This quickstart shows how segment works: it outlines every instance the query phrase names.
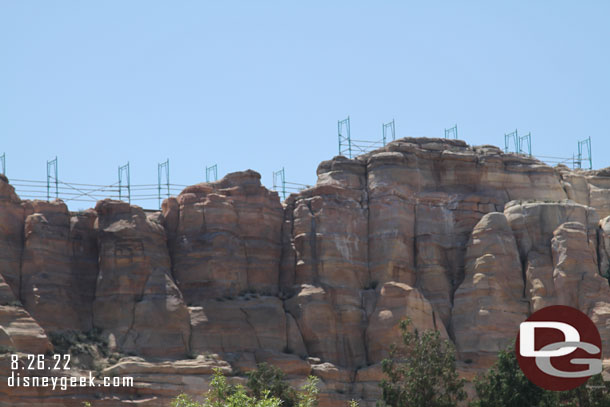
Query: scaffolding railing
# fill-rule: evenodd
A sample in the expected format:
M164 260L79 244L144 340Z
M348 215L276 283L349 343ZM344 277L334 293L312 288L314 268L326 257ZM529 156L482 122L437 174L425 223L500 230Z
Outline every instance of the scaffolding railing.
M578 142L578 152L570 157L536 155L535 157L548 164L556 165L560 164L568 166L570 165L574 168L582 168L583 162L588 163L588 169L593 169L592 160L591 137ZM517 154L526 155L533 157L532 150L532 143L531 132L523 136L518 136L518 130L516 129L515 131L504 135L505 145L505 149L504 150L506 153L513 152ZM515 150L510 152L511 140Z
M518 139L518 149L517 153L520 154L526 154L530 156L532 156L531 147L531 132L523 136L519 136ZM523 147L525 145L527 148L527 154Z
M285 201L287 192L296 192L301 191L307 188L311 188L311 185L286 181L285 172L284 166L280 171L273 171L273 190L281 194Z
M445 139L450 139L450 138L454 139L458 139L458 132L457 125L456 123L453 127L444 129Z
M505 147L504 152L505 150L505 154L510 152L510 143L511 139L513 140L513 144L515 149L515 153L518 151L519 147L518 148L519 143L518 138L518 132L516 128L515 131L504 135Z
M217 164L215 164L211 166L206 166L206 182L213 182L218 180L217 168Z
M392 141L395 141L395 122L393 118L392 121L385 124L382 124L382 138L383 146L385 146L388 139L390 135L392 139Z
M162 199L162 187L163 189L167 188L167 192L163 193L168 199L170 196L170 188L169 165L169 159L165 160L167 161L158 164L158 203L159 209L161 209ZM163 183L163 175L165 175L165 183Z
M130 163L118 167L118 182L111 184L95 184L68 182L59 178L58 171L58 157L47 161L46 180L32 180L12 178L10 182L21 199L44 200L60 199L66 203L77 202L84 202L93 203L108 198L112 199L125 200L130 203L136 200L139 204L154 200L159 204L160 197L166 197L179 194L187 185L169 183L169 160L158 165L158 184L145 184L131 185ZM153 205L142 204L149 208Z
M584 140L578 141L578 151L577 162L578 168L582 168L582 164L583 160L588 161L589 167L588 169L591 170L592 168L591 137ZM583 156L586 151L587 155L583 157Z
M56 155L55 159L47 161L47 201L50 201L51 195L51 189L53 183L55 186L55 199L59 199L58 178L58 160Z
M118 186L119 200L123 199L122 193L124 189L127 191L127 198L129 203L131 203L131 194L130 171L130 165L128 161L124 166L119 166L118 171Z
M354 155L367 153L375 149L383 147L386 145L389 138L391 136L393 142L395 139L395 123L394 119L390 122L382 124L382 139L376 141L353 139L351 137L350 119L349 115L346 119L338 121L338 135L339 155L347 156L349 158L353 158Z
M283 199L285 199L286 192L285 171L283 167L281 170L273 172L273 190L277 191L277 192L281 192ZM278 188L282 188L280 189L278 190Z
M349 115L346 119L338 121L338 135L339 151L339 155L343 155L346 151L351 159L352 155L352 149L350 129L350 119Z
M531 132L523 136L518 136L518 131L516 128L515 131L504 135L505 146L504 150L506 154L510 152L510 145L512 140L514 148L513 152L517 154L522 154L532 156L531 143Z
M67 202L96 202L107 198L114 199L123 200L127 198L124 192L120 192L119 182L105 185L101 184L86 184L69 182L61 180L57 180L57 194L52 186L50 193L47 195L47 185L46 181L42 181L19 179L11 179L11 184L22 199L32 199L49 200L57 198ZM129 197L131 201L158 201L158 184L139 184L135 185L131 184ZM169 183L169 188L171 195L178 195L187 185ZM163 190L166 190L168 184L163 184ZM55 178L52 176L52 185L54 185Z

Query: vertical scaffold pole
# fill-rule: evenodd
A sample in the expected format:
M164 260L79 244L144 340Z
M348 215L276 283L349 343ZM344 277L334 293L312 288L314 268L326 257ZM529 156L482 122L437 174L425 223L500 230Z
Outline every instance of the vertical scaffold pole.
M122 189L126 187L127 193L128 202L131 203L130 184L130 166L129 162L125 165L119 166L118 170L119 182L119 200L122 200Z
M206 166L206 182L210 182L217 181L218 177L217 176L217 164L215 164L211 166L210 167Z
M445 129L445 139L451 138L456 139L458 139L458 133L457 124L454 125L454 126L448 129Z
M162 196L162 183L163 173L165 173L165 178L166 182L163 185L166 186L167 190L166 196L169 197L170 195L170 186L169 163L169 158L164 162L158 164L158 201L159 209L161 209Z
M341 155L346 151L348 152L350 158L352 158L352 151L350 129L350 119L349 115L346 119L338 121L338 129L339 151L339 155ZM342 147L347 143L347 150ZM345 135L343 132L343 128L345 125Z
M47 201L50 201L51 195L51 185L54 184L55 188L55 198L58 199L58 161L56 155L55 159L47 161Z
M387 141L388 135L388 129L390 130L390 134L393 142L395 139L395 123L394 118L392 121L382 125L383 145L385 146Z
M6 162L5 153L4 153L0 156L1 166L2 174L6 175Z
M281 186L282 199L286 200L285 171L283 166L282 169L278 171L273 172L273 189L276 191L280 192L277 188Z

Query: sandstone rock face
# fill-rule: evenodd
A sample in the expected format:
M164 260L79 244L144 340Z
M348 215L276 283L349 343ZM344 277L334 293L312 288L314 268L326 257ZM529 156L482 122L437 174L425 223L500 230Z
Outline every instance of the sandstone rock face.
M287 332L285 312L283 308L282 301L275 297L261 297L247 295L241 299L226 301L209 300L204 302L198 307L190 307L192 325L191 350L195 353L211 352L215 353L234 352L254 352L260 349L283 352L287 345L286 332Z
M34 354L43 354L54 349L45 332L41 327L30 315L23 307L7 305L0 305L0 345L11 352L15 351Z
M44 330L30 315L23 307L4 280L0 274L0 347L11 352L44 353L53 349L53 347L49 341Z
M122 202L106 200L98 202L96 209L98 215L99 241L99 271L93 308L93 324L106 332L112 344L122 351L154 356L184 355L189 351L190 321L188 310L179 291L174 282L171 273L171 265L163 227L147 218L141 209Z
M0 175L0 271L7 285L18 299L20 292L20 266L23 247L24 210L21 205L21 201L4 175Z
M291 241L294 248L294 270L287 273L294 277L292 291L297 294L286 302L287 310L295 319L302 334L305 345L309 354L339 365L352 367L366 364L366 353L363 334L366 326L366 316L362 307L361 290L371 284L368 270L367 203L365 187L365 167L360 163L342 158L328 162L323 162L318 169L320 181L317 187L304 191L297 197L291 197L288 204L292 211ZM284 280L285 284L290 285L290 281Z
M21 270L21 298L26 308L46 330L52 331L66 329L75 329L85 331L91 330L91 306L97 273L97 256L95 236L93 230L94 214L90 212L75 216L72 221L66 205L60 201L49 202L41 201L32 201L25 204L25 238Z
M278 195L261 186L260 175L252 171L230 174L220 181L210 184L200 184L187 188L176 198L171 198L165 202L163 211L170 240L170 248L173 261L173 273L188 304L197 305L206 300L237 295L249 290L265 294L276 294L278 290L281 247L281 231L283 214Z
M380 396L378 383L383 377L380 361L388 355L389 345L400 340L398 322L408 316L417 329L436 329L455 343L462 372L469 379L493 362L497 351L515 338L519 324L535 309L561 303L579 308L591 317L603 335L605 364L610 366L610 290L605 277L610 269L610 170L586 171L547 166L533 158L504 153L495 146L469 146L458 140L405 138L353 159L337 157L319 164L317 185L292 195L281 204L277 194L260 185L260 175L251 170L230 174L218 182L197 184L164 201L162 212L146 214L141 208L111 200L100 201L94 210L70 214L62 202L21 201L5 178L0 177L0 346L31 352L51 349L46 332L100 328L114 349L135 355L108 369L109 374L136 376L134 388L104 391L94 405L127 405L164 406L181 391L200 396L207 387L214 366L229 374L248 372L264 361L283 368L291 384L300 385L310 373L321 378L320 407L343 406L351 399L361 400L361 406L372 407ZM41 397L55 406L79 406L95 394L77 390L64 393L16 391L0 385L0 407L38 404ZM243 375L230 380L244 383Z
M580 248L582 252L577 255L581 262L578 266L585 271L597 273L598 269L595 251L597 232L598 217L592 208L566 201L556 203L522 202L513 202L505 209L505 214L514 233L521 258L526 265L525 271L526 281L526 296L531 302L531 311L534 312L543 307L569 301L563 305L578 306L578 301L569 300L565 297L566 293L556 289L556 283L562 284L567 281L559 275L555 276L554 269L558 261L557 252L562 245L557 239L552 242L555 232L560 232L559 228L565 223L571 223L570 231L576 226L572 223L579 223L582 227L580 234L583 240ZM555 259L552 252L556 253ZM566 231L566 227L560 230ZM559 234L565 236L564 232Z
M465 279L455 293L451 324L457 349L461 358L476 361L478 365L492 365L498 352L506 347L514 338L519 326L529 315L529 305L523 294L525 289L520 259L515 238L504 213L492 212L485 215L476 225L467 247L465 262Z
M401 342L400 322L407 317L411 322L411 328L416 327L421 330L439 330L444 338L449 339L444 326L440 321L437 322L435 314L431 305L418 290L403 283L389 282L384 284L380 291L380 295L374 313L369 319L369 323L366 333L366 339L368 354L368 361L372 363L380 362L389 356L390 346Z
M610 316L610 290L607 279L602 277L598 263L597 244L598 218L596 212L593 208L569 202L557 203L512 203L504 210L516 238L521 256L525 264L526 296L530 303L531 312L550 305L568 305L579 309L591 317L598 327L602 336L604 356L607 360L609 353L607 348Z

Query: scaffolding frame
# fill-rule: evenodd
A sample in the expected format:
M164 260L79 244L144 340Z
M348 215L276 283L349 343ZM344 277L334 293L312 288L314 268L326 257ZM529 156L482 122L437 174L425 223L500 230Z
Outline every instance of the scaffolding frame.
M517 153L521 154L525 154L525 152L523 149L523 145L525 141L527 148L527 153L530 157L532 156L531 147L531 132L529 132L529 133L523 136L518 137L518 149Z
M388 135L388 129L390 132L390 134L392 138L392 141L395 141L395 122L393 118L392 121L384 124L382 124L383 147L384 145L385 147Z
M589 166L588 170L592 170L592 160L591 137L587 137L589 138L579 141L578 142L578 154L577 159L575 163L578 167L578 168L582 168L582 163L583 159L588 162ZM586 148L587 156L583 158L583 153Z
M395 124L394 119L390 122L382 125L382 139L377 141L363 140L356 140L351 138L350 119L349 115L346 119L338 121L338 135L339 155L346 156L351 159L356 153L363 154L367 153L373 149L384 147L390 135L392 136L392 140L395 140Z
M167 161L158 164L158 203L159 209L161 209L162 197L162 185L167 188L166 198L170 198L170 186L169 159L165 160ZM163 177L163 173L165 173L165 178L166 182L164 185L162 182Z
M213 182L218 180L217 171L217 164L215 164L211 166L206 166L206 182Z
M519 141L518 136L518 132L516 128L515 131L504 135L505 143L505 153L506 153L510 152L510 141L512 137L514 145L516 153L518 150Z
M123 189L127 189L127 198L129 203L131 203L131 194L130 171L130 164L128 161L127 164L118 167L118 186L119 200L122 200L122 193ZM124 184L126 180L126 185Z
M47 201L51 201L51 185L54 184L55 186L55 199L59 199L58 176L58 161L57 156L52 160L47 160Z
M2 172L0 172L4 175L6 175L6 160L5 153L4 153L0 156L1 166Z
M347 118L343 120L338 120L338 133L339 151L339 155L343 155L343 153L347 151L349 155L349 158L352 158L352 149L350 129L350 118L348 115ZM342 132L344 125L346 130L346 136ZM345 144L347 144L347 149L344 149Z
M307 188L311 188L311 185L304 184L293 182L287 181L285 175L285 169L283 166L282 169L278 171L273 171L273 189L282 195L282 199L286 200L286 194L289 192L297 192L303 190Z
M273 189L279 192L281 192L282 196L282 197L285 201L286 195L286 191L285 170L283 166L282 169L278 171L274 171L273 174ZM281 191L278 191L277 187L281 187Z
M445 137L445 139L451 138L456 139L458 139L458 132L457 125L456 123L453 127L444 129Z

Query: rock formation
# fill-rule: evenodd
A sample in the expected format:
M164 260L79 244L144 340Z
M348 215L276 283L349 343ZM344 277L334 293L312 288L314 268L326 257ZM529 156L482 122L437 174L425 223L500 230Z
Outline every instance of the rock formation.
M214 366L243 382L241 375L265 361L281 367L296 386L310 373L321 378L321 407L338 406L353 398L371 407L379 396L380 361L388 355L389 346L399 340L398 322L408 316L417 329L435 329L454 343L466 378L492 364L496 353L515 338L519 323L539 308L557 303L581 308L597 325L603 338L606 366L610 366L610 290L607 279L610 267L610 170L586 171L548 166L532 157L504 153L494 146L469 147L463 141L419 138L398 140L354 159L337 157L319 164L317 184L281 202L277 194L260 185L260 175L250 170L227 175L220 181L189 186L177 196L166 199L160 212L148 213L138 207L112 200L99 201L94 210L71 214L62 202L21 201L5 178L0 177L0 345L4 350L40 353L53 348L46 334L99 329L112 351L130 355L104 371L109 375L133 375L134 388L71 390L61 393L0 387L0 406L29 406L42 398L58 406L80 406L83 400L101 399L93 405L118 406L133 400L147 406L167 405L169 398L183 392L199 395L206 389ZM6 352L0 362L7 364Z

